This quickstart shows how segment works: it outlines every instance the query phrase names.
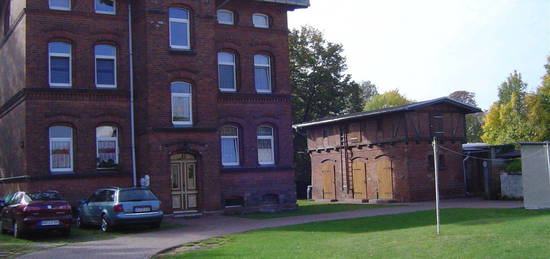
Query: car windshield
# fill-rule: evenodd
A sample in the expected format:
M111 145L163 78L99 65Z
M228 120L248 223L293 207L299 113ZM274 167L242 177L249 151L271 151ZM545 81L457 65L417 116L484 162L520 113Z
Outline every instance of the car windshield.
M120 191L119 196L119 202L140 201L145 201L158 200L156 196L149 190L123 190L125 191Z
M56 192L38 192L40 193L36 193L28 194L28 196L34 201L47 201L62 200L61 196Z

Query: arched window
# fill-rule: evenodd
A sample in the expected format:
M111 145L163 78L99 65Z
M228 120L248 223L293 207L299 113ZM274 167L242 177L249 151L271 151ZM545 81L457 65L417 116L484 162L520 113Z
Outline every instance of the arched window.
M72 79L71 64L72 61L71 56L72 49L70 44L62 42L52 42L48 44L49 58L49 81L50 87L55 87L70 88L72 83Z
M117 75L116 62L116 47L109 45L95 45L95 67L96 73L95 77L96 81L96 88L116 88Z
M53 10L71 11L71 0L49 0L49 8Z
M256 91L259 93L271 93L272 89L271 84L271 64L270 57L265 55L254 55L255 77L255 81Z
M239 137L238 128L233 126L225 126L221 128L221 142L222 164L224 166L237 166L240 164L239 151Z
M270 165L275 164L274 145L274 131L272 127L266 126L261 126L257 128L257 138L258 160L259 165Z
M73 172L73 137L72 128L64 126L54 126L49 128L49 135L50 157L50 168L51 172Z
M232 92L236 91L236 68L235 55L231 53L225 52L219 52L218 55L218 66L219 88L222 91L227 91Z
M109 168L114 168L118 165L119 161L118 133L118 128L111 126L101 126L96 128L97 167L102 169Z
M116 0L95 0L95 12L99 14L109 14L113 15L116 14Z
M192 125L192 88L189 83L181 82L173 82L171 85L172 116L172 121L174 125Z
M217 11L217 19L219 24L234 25L234 14L233 12L228 10L221 9Z
M190 49L190 44L189 13L186 9L173 8L169 8L169 29L170 47L174 49Z
M253 13L253 23L254 27L259 28L269 28L269 18L267 15L259 13L255 13L254 15Z

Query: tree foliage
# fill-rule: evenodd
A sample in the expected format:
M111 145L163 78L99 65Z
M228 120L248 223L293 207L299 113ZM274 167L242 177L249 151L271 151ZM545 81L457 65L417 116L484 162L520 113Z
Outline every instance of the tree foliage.
M546 70L546 73L543 77L541 86L538 88L536 93L527 95L526 100L528 111L528 119L535 132L535 141L550 141L550 57L548 57L548 62L545 66Z
M472 114L468 114L465 116L466 124L467 141L471 143L479 142L481 141L482 129L484 113L482 112L480 113ZM473 106L477 106L477 102L475 99L475 93L467 91L455 91L449 95L449 98L453 99L466 104Z
M535 141L536 135L534 128L529 125L527 107L525 100L527 94L526 91L527 84L522 81L521 74L514 71L499 88L499 100L492 105L484 120L482 140L489 144L504 144Z
M350 75L345 73L347 69L346 59L343 55L343 46L326 40L321 32L313 27L305 26L292 30L290 34L290 71L293 90L294 118L295 122L302 122L329 116L358 111L362 110L363 100L363 92L361 86L352 80Z
M399 90L392 90L382 94L376 95L371 98L365 105L364 109L365 111L381 109L408 104L412 102L412 101L408 99L399 92Z
M364 103L368 102L371 98L379 94L376 85L374 84L370 81L364 81L360 83L360 86L362 90L363 96L363 101Z

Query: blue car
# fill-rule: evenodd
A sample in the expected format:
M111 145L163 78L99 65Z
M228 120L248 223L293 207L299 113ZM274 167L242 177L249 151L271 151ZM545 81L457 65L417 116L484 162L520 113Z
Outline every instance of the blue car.
M76 227L81 227L89 225L95 226L99 226L102 231L107 232L111 231L115 227L126 225L149 225L156 228L160 227L164 214L160 207L160 200L147 188L122 188L115 187L111 188L105 188L97 190L88 200L81 201L77 211L77 215L75 221Z

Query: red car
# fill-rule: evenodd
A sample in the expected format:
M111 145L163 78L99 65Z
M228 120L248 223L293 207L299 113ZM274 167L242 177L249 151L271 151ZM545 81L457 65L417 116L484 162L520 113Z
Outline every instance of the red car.
M57 230L61 231L65 235L70 235L72 220L71 205L66 201L62 200L58 192L54 191L47 191L45 192L31 193L19 192L15 193L2 210L0 214L0 231L3 233L10 231L14 237L19 238L23 235L30 232Z

